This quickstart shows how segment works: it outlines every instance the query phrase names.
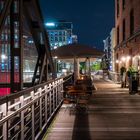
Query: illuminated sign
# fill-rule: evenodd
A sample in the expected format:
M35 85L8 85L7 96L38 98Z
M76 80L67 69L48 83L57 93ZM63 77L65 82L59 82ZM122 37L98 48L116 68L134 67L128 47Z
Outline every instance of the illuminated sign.
M50 26L54 27L55 25L55 23L47 23L44 25L48 26L52 27Z

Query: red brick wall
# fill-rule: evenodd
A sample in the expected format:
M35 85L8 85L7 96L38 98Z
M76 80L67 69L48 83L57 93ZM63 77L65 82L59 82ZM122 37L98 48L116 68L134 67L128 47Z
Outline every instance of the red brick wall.
M130 12L133 8L134 12L134 34L140 30L140 0L125 0L125 8L123 11L123 6L122 1L124 0L118 0L119 4L119 15L117 18L117 0L115 0L115 21L116 31L118 26L119 26L119 44L117 44L115 54L116 57L118 53L118 58L120 61L123 56L127 57L128 55L132 57L140 55L140 35L132 39L133 40L125 41L131 37L130 32ZM123 19L125 19L126 26L125 29L125 40L123 40ZM128 68L131 65L132 61L131 60L128 64L127 61L125 64ZM117 31L116 33L116 43L117 41ZM122 65L123 64L119 64L119 69ZM121 44L124 43L123 45ZM120 47L117 47L118 46Z
M119 36L120 44L123 40L122 32L123 28L122 30L123 26L122 28L123 19L127 20L126 21L126 39L130 37L130 13L131 9L134 9L134 32L137 32L140 28L140 0L125 0L126 2L124 11L122 5L122 0L118 0L119 2L119 16L117 19L117 0L115 0L115 15L116 25L116 29L119 25L120 31L120 35L119 33L120 38Z

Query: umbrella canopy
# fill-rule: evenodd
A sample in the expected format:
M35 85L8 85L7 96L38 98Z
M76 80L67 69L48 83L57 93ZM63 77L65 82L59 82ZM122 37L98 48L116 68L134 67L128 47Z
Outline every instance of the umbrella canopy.
M70 44L68 45L62 46L56 49L52 50L52 56L54 57L56 56L61 59L74 58L72 57L83 58L88 57L93 58L97 58L102 57L103 53L103 52L98 50L98 49L84 45L76 44Z

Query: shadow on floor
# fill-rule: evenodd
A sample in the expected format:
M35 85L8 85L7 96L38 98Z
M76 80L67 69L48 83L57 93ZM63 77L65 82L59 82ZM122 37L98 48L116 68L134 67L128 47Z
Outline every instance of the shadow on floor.
M75 112L74 112L76 117L75 119L73 132L72 139L73 140L91 140L89 128L88 114L86 109L84 108L77 108Z

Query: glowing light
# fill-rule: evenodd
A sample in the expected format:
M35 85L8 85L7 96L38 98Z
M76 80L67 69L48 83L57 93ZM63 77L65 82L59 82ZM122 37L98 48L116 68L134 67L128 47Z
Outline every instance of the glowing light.
M127 56L127 60L130 60L132 58L129 56Z
M33 40L29 40L28 43L31 44L35 42Z
M57 59L59 57L56 56L53 58Z
M23 35L23 38L27 39L28 37L29 36Z
M4 54L2 54L1 57L1 59L7 59L7 56Z
M44 24L47 26L54 27L55 25L56 24L51 22L49 23Z
M124 57L122 57L121 60L124 61L127 59Z
M119 60L116 60L116 63L119 63Z
M57 46L54 46L54 49L57 49Z

